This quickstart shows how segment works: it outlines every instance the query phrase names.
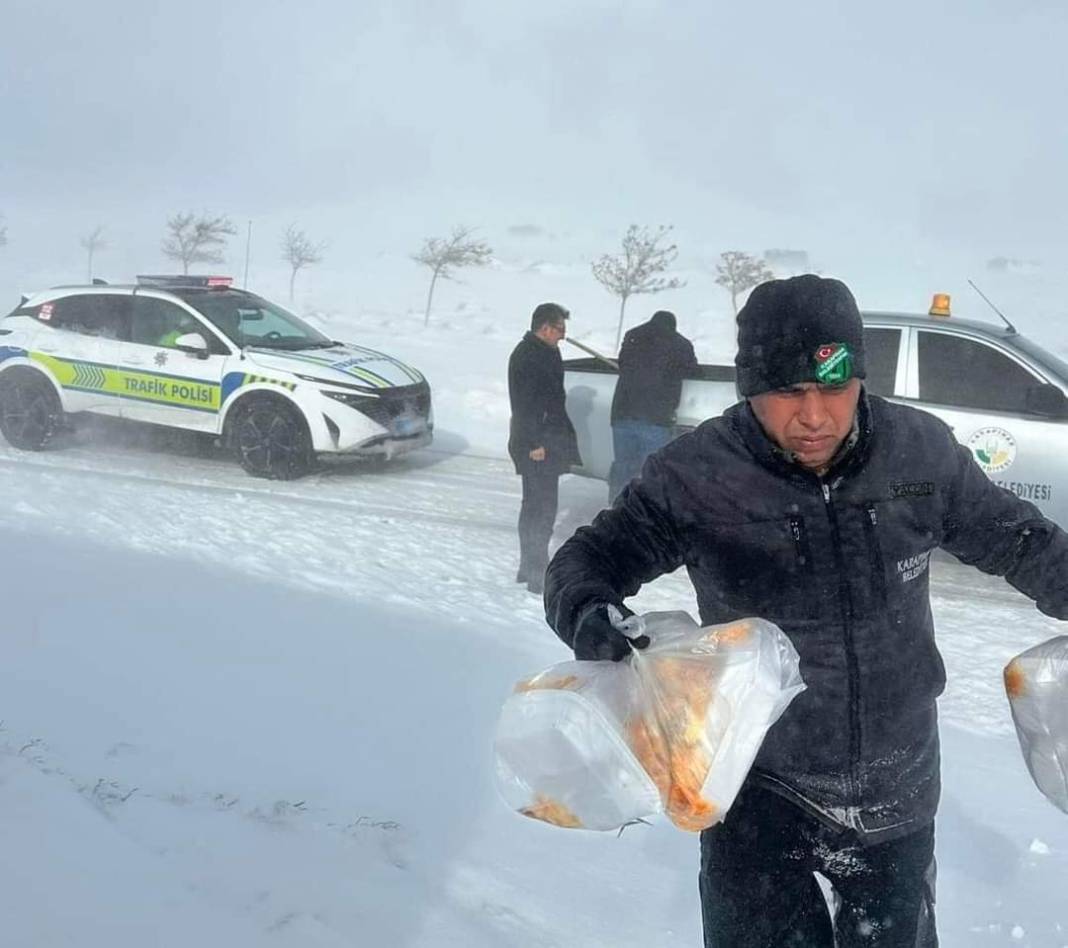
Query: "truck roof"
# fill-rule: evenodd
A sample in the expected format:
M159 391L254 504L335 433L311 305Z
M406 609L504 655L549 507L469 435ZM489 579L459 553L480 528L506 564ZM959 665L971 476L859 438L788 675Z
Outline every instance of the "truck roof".
M1068 383L1068 364L1060 357L1007 325L955 317L935 317L930 315L872 311L862 312L865 325L875 328L883 327L920 328L940 329L979 337L996 342L1026 356L1028 360L1056 376L1064 383Z
M874 328L931 328L955 331L996 341L1020 352L1068 382L1068 364L1008 326L995 323L956 317L937 317L924 314L883 311L863 311L861 315L865 325ZM734 382L734 366L702 363L692 377L713 381ZM587 371L599 374L613 374L617 371L595 358L564 359L565 368L574 371Z
M996 338L1010 337L1017 334L1005 325L953 316L947 317L937 317L924 314L906 313L887 311L863 311L861 315L865 324L895 326L905 326L931 328L957 328Z

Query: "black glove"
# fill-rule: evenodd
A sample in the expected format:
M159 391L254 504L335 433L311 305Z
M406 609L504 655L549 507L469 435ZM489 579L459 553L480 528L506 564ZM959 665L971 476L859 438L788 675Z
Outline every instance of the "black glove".
M643 635L633 640L629 639L613 625L609 613L610 605L620 612L622 619L634 615L632 611L618 603L593 602L582 609L576 622L573 649L577 660L604 660L619 661L630 655L632 647L645 649L650 643L648 636Z

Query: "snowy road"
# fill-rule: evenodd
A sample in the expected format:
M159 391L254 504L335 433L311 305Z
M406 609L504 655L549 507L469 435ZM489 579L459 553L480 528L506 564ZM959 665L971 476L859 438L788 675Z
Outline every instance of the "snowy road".
M90 932L78 944L155 944L441 946L697 945L696 842L667 826L629 831L621 838L565 833L515 818L492 796L488 740L497 708L515 678L565 656L542 621L540 602L513 583L518 484L506 460L423 451L383 471L347 465L286 485L251 480L228 459L140 433L131 444L105 427L58 450L27 456L0 445L0 546L4 550L5 660L0 676L0 847L23 855L0 872L0 916L15 919L20 945L61 944L66 933ZM936 620L951 682L942 703L946 789L939 830L941 931L946 946L1068 946L1068 821L1033 790L1019 757L1000 681L1001 666L1019 650L1063 630L1004 584L942 559L933 566ZM605 496L602 483L566 478L556 542L596 514ZM695 608L686 576L675 574L644 589L637 608ZM143 907L124 916L124 892L133 888Z
M80 498L75 532L105 544L236 567L258 576L284 576L286 584L378 601L401 602L440 614L443 609L509 624L521 614L524 632L540 643L551 636L540 622L539 602L513 584L518 483L507 460L428 450L381 469L354 464L333 467L301 481L282 483L250 479L228 457L210 449L204 457L188 443L162 450L157 433L139 430L136 444L127 444L128 432L104 428L92 440L29 456L0 443L0 490L15 501L0 512L0 524L16 531L56 531L70 535L72 498ZM1024 647L1061 632L1061 624L1042 616L1009 585L942 557L932 570L936 617L951 681L942 705L943 718L962 727L1012 734L999 675L1004 664ZM592 518L605 502L602 483L572 476L564 480L555 543ZM689 582L681 572L652 584L636 600L643 609L696 608Z

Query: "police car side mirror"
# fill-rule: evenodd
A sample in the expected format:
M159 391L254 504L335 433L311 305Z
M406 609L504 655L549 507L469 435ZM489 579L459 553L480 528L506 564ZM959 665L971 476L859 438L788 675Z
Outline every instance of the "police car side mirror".
M1068 399L1062 389L1051 383L1043 383L1031 386L1026 392L1025 401L1026 410L1033 414L1053 418L1063 418L1068 417Z
M208 343L201 334L197 332L191 332L179 336L175 339L174 344L175 348L181 351L194 355L198 358L205 359L209 356Z

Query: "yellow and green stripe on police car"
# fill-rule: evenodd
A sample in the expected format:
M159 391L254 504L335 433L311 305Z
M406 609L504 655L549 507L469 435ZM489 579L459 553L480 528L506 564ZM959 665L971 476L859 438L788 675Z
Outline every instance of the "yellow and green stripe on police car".
M137 371L95 363L61 359L38 352L29 352L29 358L48 369L63 388L78 391L91 392L201 411L218 412L225 397L244 385L260 383L279 385L291 391L296 388L296 383L278 381L262 376L245 373L227 373L222 383L155 372Z

